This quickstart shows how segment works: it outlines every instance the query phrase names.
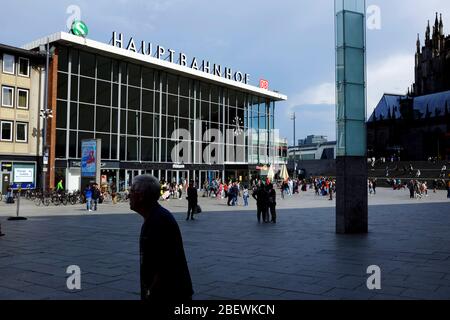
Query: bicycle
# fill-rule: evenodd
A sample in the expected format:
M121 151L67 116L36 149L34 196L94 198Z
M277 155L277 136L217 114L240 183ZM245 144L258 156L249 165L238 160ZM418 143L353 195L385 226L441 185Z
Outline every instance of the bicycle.
M47 207L50 205L50 200L49 196L41 192L42 193L37 194L35 199L34 201L36 206L40 206L42 204Z

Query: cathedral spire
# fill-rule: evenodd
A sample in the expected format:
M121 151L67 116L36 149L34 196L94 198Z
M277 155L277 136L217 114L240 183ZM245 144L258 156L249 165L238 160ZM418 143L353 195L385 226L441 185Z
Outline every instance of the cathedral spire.
M428 42L430 39L430 22L428 19L428 24L426 30L426 41Z
M421 35L417 34L417 43L416 41L417 49L417 53L420 54L421 50L420 36Z
M442 13L440 14L439 29L439 34L442 36L444 36L444 30L443 26Z
M436 12L435 25L435 29L437 33L439 29L439 27L438 12Z

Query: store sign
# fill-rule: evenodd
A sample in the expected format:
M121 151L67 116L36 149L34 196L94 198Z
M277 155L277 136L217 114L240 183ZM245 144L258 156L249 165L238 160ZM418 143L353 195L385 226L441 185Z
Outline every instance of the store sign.
M70 161L70 167L76 168L80 168L81 166L81 162L79 161ZM101 168L103 168L107 166L107 163L103 162L101 164ZM118 163L117 165L114 166L119 167Z
M5 162L7 163L2 163L1 168L3 173L4 172L11 172L12 170L12 163L10 162Z
M174 50L165 48L159 45L155 46L151 43L147 43L146 41L141 41L138 45L132 36L129 40L127 45L124 41L124 37L122 33L113 32L112 39L112 45L116 47L130 51L135 53L139 53L148 56L153 56L161 60L166 60L172 63L176 63L183 67L187 67L230 80L246 84L249 84L250 80L250 75L246 73L242 73L241 71L235 71L228 67L222 68L222 66L217 64L212 64L206 60L199 60L195 57L189 60L185 53L178 53Z
M184 169L185 167L185 165L175 164L173 164L172 168L175 169Z
M86 38L89 32L87 25L83 22L78 20L75 20L72 24L71 30L72 34Z

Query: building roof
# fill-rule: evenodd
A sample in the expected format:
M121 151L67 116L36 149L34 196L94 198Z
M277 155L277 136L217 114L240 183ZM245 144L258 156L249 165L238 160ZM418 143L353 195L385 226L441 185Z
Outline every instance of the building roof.
M196 78L208 82L246 92L276 101L282 101L287 100L287 96L282 94L224 78L198 70L196 70L150 56L139 53L132 52L128 50L111 45L73 35L65 32L59 32L37 40L23 46L24 49L32 50L47 43L47 39L51 43L60 43L65 45L83 49L87 51L101 53L108 56L114 57L123 61L128 61L139 64L148 65L151 67L172 72L176 74L183 75L192 78Z
M289 147L289 150L306 151L310 151L317 150L322 147L335 147L337 143L336 141L327 141L327 142L311 144L295 146L296 147Z
M413 97L413 108L415 112L420 118L425 116L428 113L430 117L434 117L444 115L446 107L450 109L450 91L446 91L444 92L436 93L417 97ZM404 95L399 95L385 94L380 101L368 121L369 122L374 122L374 116L378 119L382 118L384 119L388 118L390 111L392 118L395 114L396 119L401 118L400 107L400 101L408 97Z
M25 57L32 58L39 58L43 59L45 57L44 56L37 52L24 49L0 43L0 51L4 53L8 53Z

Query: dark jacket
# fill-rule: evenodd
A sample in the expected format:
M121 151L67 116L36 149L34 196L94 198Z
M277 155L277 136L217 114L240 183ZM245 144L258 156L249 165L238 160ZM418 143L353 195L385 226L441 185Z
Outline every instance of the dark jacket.
M92 199L94 200L98 200L100 197L100 190L97 188L93 188L92 191Z
M268 205L271 206L276 206L276 191L273 189L272 189L268 191Z
M263 186L261 186L257 188L255 192L253 192L252 196L257 202L257 206L260 207L267 207L268 205L268 194L266 190Z
M196 205L198 202L198 198L197 189L194 187L189 187L187 190L187 197L189 204Z
M151 215L147 218L142 226L140 240L140 265L141 287L141 299L149 301L187 301L191 300L193 293L192 283L185 255L182 238L177 222L169 211L157 204L155 204L151 210Z

